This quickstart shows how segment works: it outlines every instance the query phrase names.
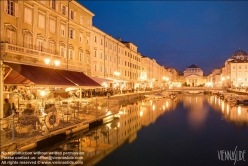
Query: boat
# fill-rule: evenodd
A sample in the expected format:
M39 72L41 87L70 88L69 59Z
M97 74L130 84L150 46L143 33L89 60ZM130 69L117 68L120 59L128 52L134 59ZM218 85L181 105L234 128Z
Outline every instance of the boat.
M248 105L248 100L237 100L237 104L240 105L238 104Z
M203 92L195 91L190 91L186 92L189 94L193 94L193 95L197 94L201 94Z
M165 95L160 93L155 93L157 94L147 95L143 95L147 98L149 98L158 99L165 98L166 96Z
M239 106L239 104L248 105L248 96L242 96L244 95L240 96L237 96L236 98L236 102Z

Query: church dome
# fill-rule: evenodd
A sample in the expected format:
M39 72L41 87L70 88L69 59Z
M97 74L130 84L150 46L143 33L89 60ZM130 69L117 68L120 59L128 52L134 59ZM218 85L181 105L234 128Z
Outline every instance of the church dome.
M238 50L234 52L231 57L232 58L236 59L237 57L239 60L239 56L247 56L248 55L245 51L241 50Z

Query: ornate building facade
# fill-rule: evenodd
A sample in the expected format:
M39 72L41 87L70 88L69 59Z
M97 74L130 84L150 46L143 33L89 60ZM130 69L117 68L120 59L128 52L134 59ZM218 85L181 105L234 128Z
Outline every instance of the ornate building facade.
M238 50L234 52L229 59L225 61L225 64L223 68L222 67L222 72L221 77L223 85L227 86L228 87L232 86L237 87L244 87L248 86L248 55L245 51L241 50Z
M166 78L169 77L168 70L156 63L156 60L141 55L138 51L138 47L131 42L122 41L121 38L116 39L91 24L94 14L76 1L41 0L35 1L7 0L0 1L1 7L1 56L3 61L7 62L49 67L43 61L49 58L50 64L59 63L55 68L84 72L87 76L102 78L112 80L112 82L109 86L114 87L119 86L125 88L135 88L140 87L143 82L148 82L154 86L161 86Z
M188 85L193 86L197 86L201 85L205 83L203 76L203 71L197 66L193 64L187 68L184 72L184 75L185 81L187 84Z

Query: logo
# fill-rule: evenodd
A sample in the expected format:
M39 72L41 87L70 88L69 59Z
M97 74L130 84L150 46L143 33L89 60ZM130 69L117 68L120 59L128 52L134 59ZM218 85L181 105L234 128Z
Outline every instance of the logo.
M237 161L246 161L245 159L245 155L246 151L244 150L237 150L237 145L236 147L233 151L231 150L219 150L217 151L218 155L218 159L221 161L234 161L234 165L235 165Z

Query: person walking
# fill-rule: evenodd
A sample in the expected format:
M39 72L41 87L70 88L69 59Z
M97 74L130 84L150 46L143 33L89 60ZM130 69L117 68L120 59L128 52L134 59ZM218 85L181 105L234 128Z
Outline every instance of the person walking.
M6 98L3 100L5 101L4 106L4 118L5 118L11 115L12 114L11 105L9 102L10 101Z

